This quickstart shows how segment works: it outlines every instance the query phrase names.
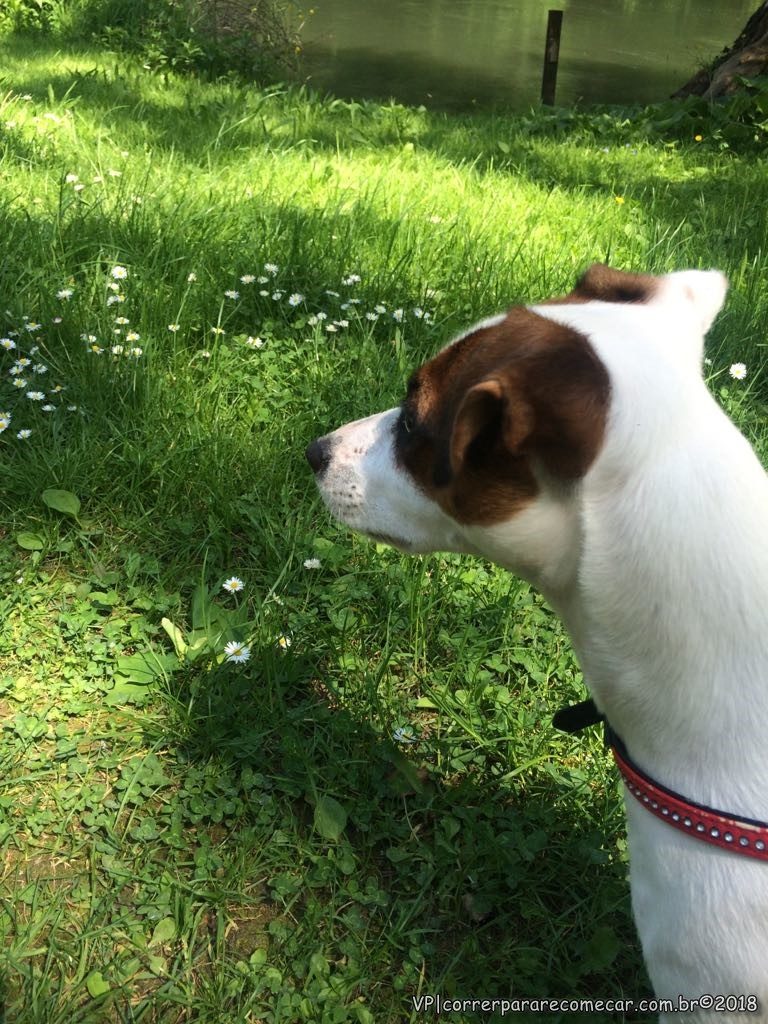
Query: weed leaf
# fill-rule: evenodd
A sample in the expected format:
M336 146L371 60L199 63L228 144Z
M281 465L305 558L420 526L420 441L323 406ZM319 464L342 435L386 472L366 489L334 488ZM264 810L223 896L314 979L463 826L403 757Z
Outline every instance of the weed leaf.
M100 971L94 970L89 973L86 979L86 986L89 993L94 999L106 994L110 991L110 985L104 978Z
M347 823L347 813L343 806L331 796L321 796L316 803L314 813L314 823L317 830L324 838L335 841L339 839Z
M180 659L183 658L187 649L187 645L180 629L170 620L164 616L161 621L161 625L172 641L176 654Z
M27 532L22 532L16 535L16 542L22 549L32 551L38 551L43 549L44 545L43 539L37 533Z
M175 920L169 916L159 921L155 927L149 942L150 948L168 943L175 939L177 931Z
M80 501L74 493L65 490L57 489L46 489L42 494L42 499L46 506L50 508L77 519L80 509Z

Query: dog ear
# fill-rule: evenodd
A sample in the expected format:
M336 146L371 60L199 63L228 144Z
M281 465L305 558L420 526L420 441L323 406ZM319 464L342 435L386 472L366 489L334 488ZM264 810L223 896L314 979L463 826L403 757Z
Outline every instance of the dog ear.
M610 392L607 370L588 346L569 344L538 352L476 384L464 394L453 423L449 449L450 468L454 475L463 467L476 466L493 451L515 458L534 457L553 476L566 480L574 480L584 475L602 443Z
M455 475L468 460L472 452L478 455L483 454L500 440L505 448L512 454L519 454L521 447L532 432L534 423L533 410L517 391L514 385L512 376L506 374L484 380L470 388L462 398L453 423L450 442L450 466Z

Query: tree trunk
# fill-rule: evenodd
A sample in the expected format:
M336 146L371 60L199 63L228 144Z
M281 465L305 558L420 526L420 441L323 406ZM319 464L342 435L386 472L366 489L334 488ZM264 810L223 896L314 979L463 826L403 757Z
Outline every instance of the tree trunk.
M768 0L764 1L751 17L733 44L717 57L710 68L699 71L680 89L673 94L673 98L683 98L690 95L697 95L710 99L732 94L740 88L739 77L752 78L768 73Z

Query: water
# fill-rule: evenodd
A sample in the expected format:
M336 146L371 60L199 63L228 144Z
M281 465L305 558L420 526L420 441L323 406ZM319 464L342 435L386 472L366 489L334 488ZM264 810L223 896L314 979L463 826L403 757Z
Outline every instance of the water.
M467 110L499 106L523 111L538 101L548 7L564 10L557 92L558 104L648 102L666 98L699 67L732 42L757 6L756 0L412 0L318 0L304 30L304 74L315 87L345 98L397 99L401 102L448 110Z

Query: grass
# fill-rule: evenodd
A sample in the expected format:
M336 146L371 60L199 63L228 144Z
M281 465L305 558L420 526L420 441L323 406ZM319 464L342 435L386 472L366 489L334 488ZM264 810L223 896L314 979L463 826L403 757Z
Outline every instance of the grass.
M348 103L279 87L267 90L155 76L101 52L4 39L0 118L0 332L17 346L0 354L0 407L12 420L0 437L0 708L4 714L0 798L2 989L6 1019L27 1024L114 1022L393 1022L419 1020L414 995L638 998L650 994L630 917L620 788L597 734L569 739L552 731L552 711L584 694L583 680L560 624L530 587L486 563L448 556L409 560L340 531L321 509L301 453L308 440L343 421L398 402L408 371L466 323L511 303L561 293L593 259L652 271L715 265L729 273L733 291L709 341L711 386L754 443L765 454L766 175L758 159L719 147L714 138L674 140L621 112L570 118L447 117L393 105ZM250 647L245 663L224 661L226 642ZM8 371L21 354L31 359L18 389ZM747 380L730 380L728 366L745 362ZM221 589L232 574L246 584L238 594ZM651 1020L633 1013L593 1019ZM496 1019L468 1011L455 1020Z

